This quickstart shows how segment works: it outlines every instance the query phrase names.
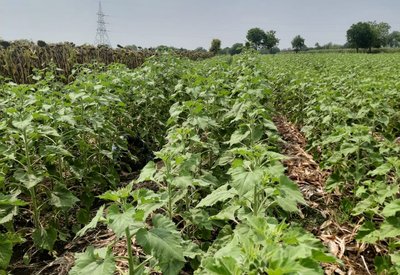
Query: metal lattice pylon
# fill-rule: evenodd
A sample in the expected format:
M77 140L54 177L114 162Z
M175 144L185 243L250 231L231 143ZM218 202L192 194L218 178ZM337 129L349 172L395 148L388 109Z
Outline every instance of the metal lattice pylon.
M99 9L97 15L98 15L98 19L97 23L98 23L97 27L97 31L95 39L95 45L104 45L111 46L110 40L107 32L105 18L106 15L103 13L102 9L101 2L99 2Z

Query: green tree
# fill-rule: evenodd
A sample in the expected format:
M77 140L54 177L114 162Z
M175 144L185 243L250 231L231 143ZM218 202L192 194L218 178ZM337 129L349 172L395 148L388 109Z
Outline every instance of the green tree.
M278 45L279 41L279 40L276 36L276 31L271 30L267 32L266 32L264 37L263 46L269 50L270 50L274 47Z
M356 49L358 53L359 49L359 48L363 48L368 49L371 53L371 49L375 42L377 38L376 33L370 23L366 22L359 22L357 23L352 25L347 32L347 40L350 46Z
M210 47L209 51L216 55L221 49L221 40L219 39L213 39L211 43L211 47Z
M202 52L206 52L208 51L204 48L202 47L198 47L193 51Z
M138 47L136 45L132 44L133 45L128 45L124 47L124 48L136 51L138 50Z
M296 53L305 48L306 47L305 43L305 39L303 38L299 35L298 35L296 36L295 36L291 42L292 46L292 47L295 51Z
M279 42L279 40L276 36L276 32L272 30L266 32L259 28L253 28L249 30L248 29L247 35L246 37L248 41L256 50L260 50L264 48L268 49L269 50L276 46Z
M378 23L375 21L373 22L369 22L374 32L375 39L373 45L373 47L380 48L380 47L384 47L388 45L390 31L391 27L388 23L382 22Z
M393 31L393 32L389 34L388 39L388 46L392 47L396 47L396 48L400 47L400 32L398 31Z
M276 46L270 49L270 51L271 54L276 54L280 52L281 51L280 48L279 48Z
M264 39L266 35L266 34L262 29L258 28L251 28L253 29L249 29L246 36L247 39L254 48L258 50L262 48Z
M229 55L230 53L230 47L226 47L222 49L217 53L224 55Z
M230 54L233 55L239 54L243 51L244 45L241 43L236 43L234 44L233 44L229 51Z

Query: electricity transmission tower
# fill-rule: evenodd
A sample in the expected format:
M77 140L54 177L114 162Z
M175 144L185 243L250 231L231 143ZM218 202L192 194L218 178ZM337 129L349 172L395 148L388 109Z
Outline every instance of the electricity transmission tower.
M101 2L99 2L99 9L97 14L98 16L97 24L98 23L97 27L97 31L95 39L95 45L104 45L111 46L110 40L107 32L105 18L106 15L103 13L102 9Z

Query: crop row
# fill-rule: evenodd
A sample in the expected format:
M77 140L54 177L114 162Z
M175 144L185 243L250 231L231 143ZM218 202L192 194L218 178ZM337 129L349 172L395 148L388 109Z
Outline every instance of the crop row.
M150 156L141 154L144 145L153 150L161 144L165 127L160 121L166 120L167 111L172 102L165 99L173 90L174 86L168 85L180 77L179 72L184 71L185 63L166 57L151 61L139 70L131 71L122 66L114 66L103 72L101 68L94 71L89 68L83 69L75 81L67 86L57 82L52 71L41 71L35 76L37 83L28 85L4 84L0 87L0 225L0 268L4 270L10 260L14 244L23 243L33 245L38 249L53 251L55 243L70 240L73 234L90 219L90 212L96 203L96 196L107 190L116 188L120 183L119 175L122 169L128 170L138 166ZM24 247L25 259L31 256ZM129 144L131 138L137 143Z
M265 60L266 76L275 90L275 103L278 109L299 125L307 136L309 143L309 149L325 170L332 172L326 184L326 189L341 194L340 219L345 222L363 221L356 238L359 242L374 245L376 252L375 265L378 272L386 271L395 274L400 272L400 188L400 83L398 77L400 70L400 56L396 55L387 56L349 55L318 55L314 56L301 56L281 57Z

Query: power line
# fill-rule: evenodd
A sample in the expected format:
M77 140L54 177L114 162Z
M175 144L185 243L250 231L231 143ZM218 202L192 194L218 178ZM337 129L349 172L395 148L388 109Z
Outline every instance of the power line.
M111 46L110 40L107 32L105 18L107 15L104 14L102 10L101 2L99 2L99 9L97 15L98 15L97 26L97 31L95 39L95 45L104 45Z

